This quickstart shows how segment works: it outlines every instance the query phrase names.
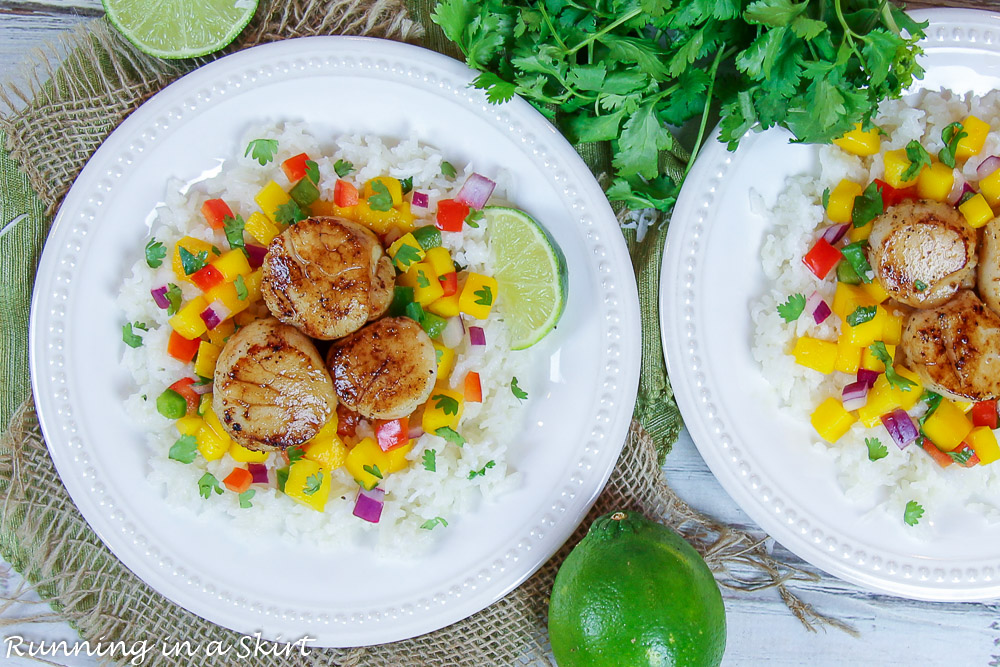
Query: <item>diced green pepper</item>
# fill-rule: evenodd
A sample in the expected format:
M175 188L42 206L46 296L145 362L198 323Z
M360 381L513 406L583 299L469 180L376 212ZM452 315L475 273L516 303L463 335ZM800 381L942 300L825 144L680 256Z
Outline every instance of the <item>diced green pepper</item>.
M156 399L157 411L164 417L175 420L184 417L187 412L187 403L184 397L177 392L171 389L167 389Z
M276 475L276 481L278 490L284 492L285 486L287 480L289 475L290 467L286 466L287 467L280 468L275 471Z
M288 193L291 198L301 207L305 209L319 198L319 191L315 184L308 178L302 178Z
M414 288L405 286L394 286L393 298L388 309L389 316L398 317L406 315L406 309L409 304L413 303L414 299Z
M442 243L442 239L440 231L433 224L415 229L412 233L414 237L418 242L423 250L426 251L436 247L440 247Z
M431 338L435 338L441 335L447 325L447 321L443 318L431 312L424 312L420 324L425 331Z
M850 262L845 259L840 261L837 266L837 280L846 284L855 285L861 284L861 279L856 272Z
M201 395L198 410L198 415L204 416L208 410L211 406L212 402L212 394L210 393Z
M426 314L420 304L416 302L410 302L405 308L405 315L419 323L422 321Z
M872 268L867 259L865 253L865 249L866 241L860 241L846 246L840 250L844 258L850 265L863 283L871 283L871 278L868 274L872 272Z

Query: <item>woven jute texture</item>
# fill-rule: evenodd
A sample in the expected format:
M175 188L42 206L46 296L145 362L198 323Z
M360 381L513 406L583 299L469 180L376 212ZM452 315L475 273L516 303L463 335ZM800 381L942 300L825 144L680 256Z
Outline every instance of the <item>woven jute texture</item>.
M768 555L763 539L722 525L688 507L665 485L659 465L681 427L660 350L656 305L665 229L656 229L642 243L629 231L625 232L636 272L643 323L643 367L636 417L608 486L574 537L526 583L482 612L438 632L390 645L345 650L315 649L294 659L294 664L377 665L511 665L546 661L545 619L549 593L557 567L597 514L619 509L636 510L667 523L684 534L705 557L723 587L748 590L771 586L808 628L815 623L839 623L821 616L790 593L785 583L815 575L780 564ZM26 332L32 277L51 216L88 158L115 127L153 93L210 58L178 62L161 61L140 54L102 20L94 20L69 36L60 49L40 54L24 89L0 88L0 98L20 109L0 118L0 140L6 135L5 151L0 151L0 246L0 339L4 364L0 376L5 395L26 396ZM0 443L0 551L53 608L36 619L65 618L90 642L189 642L195 646L216 642L235 646L241 636L210 623L171 603L140 581L107 550L73 505L47 454L30 397L22 403L0 403L0 423L10 420ZM427 17L432 0L414 0L408 8L396 0L264 1L250 26L226 53L276 39L323 34L366 35L406 41L423 39L426 46L455 55ZM590 145L577 148L600 179L608 164L608 146ZM157 651L149 653L144 665L190 665L192 658L166 656ZM198 665L234 664L232 657L200 656ZM256 657L254 665L289 664L289 658Z

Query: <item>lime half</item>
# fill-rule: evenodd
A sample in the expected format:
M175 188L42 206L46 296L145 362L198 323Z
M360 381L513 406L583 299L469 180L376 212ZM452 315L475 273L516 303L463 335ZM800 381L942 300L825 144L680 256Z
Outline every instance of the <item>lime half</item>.
M568 277L566 261L557 244L537 222L520 210L502 207L485 207L484 212L489 231L489 244L495 261L494 276L497 281L500 299L503 303L505 319L510 333L512 348L516 350L527 348L536 343L555 327L563 311L567 297Z
M254 14L259 0L103 0L103 5L109 20L129 41L146 54L167 59L191 58L212 53L230 44L246 26Z

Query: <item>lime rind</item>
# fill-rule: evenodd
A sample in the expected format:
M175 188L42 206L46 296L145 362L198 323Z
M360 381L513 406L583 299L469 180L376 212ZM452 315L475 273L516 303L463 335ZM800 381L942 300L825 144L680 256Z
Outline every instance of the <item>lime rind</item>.
M253 18L259 0L205 0L198 2L187 0L102 0L107 19L135 47L148 55L165 59L193 58L213 53L231 44Z

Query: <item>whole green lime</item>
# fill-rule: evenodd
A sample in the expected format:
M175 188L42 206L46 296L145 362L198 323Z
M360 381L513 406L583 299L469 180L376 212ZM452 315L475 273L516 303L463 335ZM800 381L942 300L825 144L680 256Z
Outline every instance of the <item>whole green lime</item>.
M709 568L696 550L675 532L636 513L620 511L599 517L562 565L555 580L550 602L548 627L553 652L559 667L716 666L721 662L726 642L725 611L720 591Z

